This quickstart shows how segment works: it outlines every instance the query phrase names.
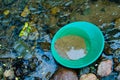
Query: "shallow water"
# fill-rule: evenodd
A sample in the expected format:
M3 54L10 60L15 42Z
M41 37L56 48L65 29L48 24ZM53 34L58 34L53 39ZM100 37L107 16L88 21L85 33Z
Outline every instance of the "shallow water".
M97 25L102 31L104 35L105 41L105 48L102 55L101 56L97 61L87 67L76 70L75 70L78 74L79 78L81 74L93 72L100 80L117 80L118 74L118 72L114 70L115 66L120 62L120 23L120 0L35 0L37 1L31 0L0 0L0 79L9 79L4 75L4 71L13 69L15 73L16 74L12 77L19 79L17 80L27 80L31 79L32 80L41 79L48 80L54 74L56 70L58 70L57 66L61 66L56 62L55 62L52 56L50 50L51 52L50 47L51 41L55 33L63 26L71 22L80 21L88 21L93 23ZM99 77L96 72L97 71L97 67L102 60L107 60L105 59L109 59L113 61L113 67L112 72L109 76L103 77ZM24 34L21 35L26 37L26 40L19 36L19 35L22 30ZM23 27L24 27L26 22L28 23L27 30L24 30ZM23 64L17 64L20 62L22 63L26 62L31 63L28 65L27 63ZM39 54L34 54L37 50ZM114 57L118 61L114 62ZM32 64L33 62L34 60L37 64ZM30 27L34 27L34 30L32 29ZM41 61L42 59L43 63L41 65ZM18 65L22 66L18 68ZM15 66L12 65L15 64ZM35 33L36 35L33 34ZM31 67L29 66L32 65ZM17 70L17 75L16 73Z

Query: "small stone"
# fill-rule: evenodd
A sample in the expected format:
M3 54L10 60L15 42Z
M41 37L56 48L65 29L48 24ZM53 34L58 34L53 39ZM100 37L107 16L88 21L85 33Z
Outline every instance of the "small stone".
M2 13L6 16L9 15L10 11L8 10L6 10Z
M112 71L112 61L110 60L105 60L107 61L102 61L99 65L98 67L97 74L101 76L101 77L108 76Z
M52 80L78 80L76 72L72 70L64 68L59 68L57 72L54 76L54 79Z
M30 11L27 6L26 6L21 14L22 17L25 17L30 14Z
M119 72L120 72L120 62L117 66L116 68L115 66L115 70Z
M96 75L92 73L87 73L89 74L84 74L81 76L79 80L97 80L97 79Z
M120 18L119 18L115 20L115 28L116 28L120 30Z
M7 70L4 72L4 76L10 78L8 79L13 79L15 77L14 72L13 70Z
M59 12L60 12L60 8L58 7L53 7L51 10L51 14L54 15Z

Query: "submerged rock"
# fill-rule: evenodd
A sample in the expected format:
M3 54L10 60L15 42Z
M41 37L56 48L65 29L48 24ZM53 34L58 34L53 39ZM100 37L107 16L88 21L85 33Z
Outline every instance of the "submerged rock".
M81 76L79 80L97 80L97 79L96 75L92 73L87 73L89 74L84 74Z
M107 76L112 72L112 61L110 60L105 60L107 61L102 61L99 65L98 67L97 74L102 77Z
M30 9L29 11L28 6L26 6L21 14L22 17L27 17L30 13Z

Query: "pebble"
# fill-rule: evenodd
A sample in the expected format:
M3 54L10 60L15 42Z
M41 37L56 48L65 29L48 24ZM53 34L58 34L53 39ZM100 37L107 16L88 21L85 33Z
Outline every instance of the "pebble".
M120 30L120 18L119 18L115 20L115 28L116 28Z
M2 13L6 16L9 15L10 11L8 10L6 10Z
M27 6L26 6L21 14L22 17L28 17L26 16L30 14L30 11Z
M89 74L84 74L81 76L79 80L97 80L97 79L96 75L92 73L87 73Z
M59 68L59 69L55 75L54 74L54 79L52 80L78 80L76 72L72 70L64 68Z
M102 61L99 65L98 67L97 74L102 77L107 76L112 72L112 61L110 60L105 60L107 61Z
M8 79L13 79L15 75L14 76L14 71L10 69L9 70L5 70L4 75L4 76L10 78Z
M42 42L41 41L40 46L44 51L46 51L50 50L50 43L46 42Z
M60 13L60 8L58 7L53 7L51 10L51 14L54 15L58 13L59 11Z
M120 62L117 66L116 68L115 66L115 70L119 72L120 72Z

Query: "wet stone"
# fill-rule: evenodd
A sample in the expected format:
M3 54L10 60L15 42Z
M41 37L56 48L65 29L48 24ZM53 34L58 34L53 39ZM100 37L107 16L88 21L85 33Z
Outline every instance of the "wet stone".
M111 46L107 43L105 43L104 53L107 55L111 55L113 50L111 50L113 49L109 47Z
M5 70L4 75L6 78L10 79L14 79L15 75L14 76L14 71L11 69L7 70Z
M60 67L56 73L55 74L53 80L78 80L77 75L75 71L64 68Z
M5 16L9 15L10 11L8 10L6 10L3 12Z
M42 42L41 41L40 46L44 51L46 51L50 50L50 43L46 42Z
M22 17L27 17L30 13L30 11L27 6L26 6L21 14Z
M107 76L112 72L112 61L110 60L105 60L107 61L102 61L99 65L98 67L97 74L102 77Z
M97 79L96 75L92 73L87 73L89 74L84 74L81 76L79 80L97 80Z
M53 7L51 10L51 14L54 15L56 15L59 11L60 13L60 8L58 7Z

